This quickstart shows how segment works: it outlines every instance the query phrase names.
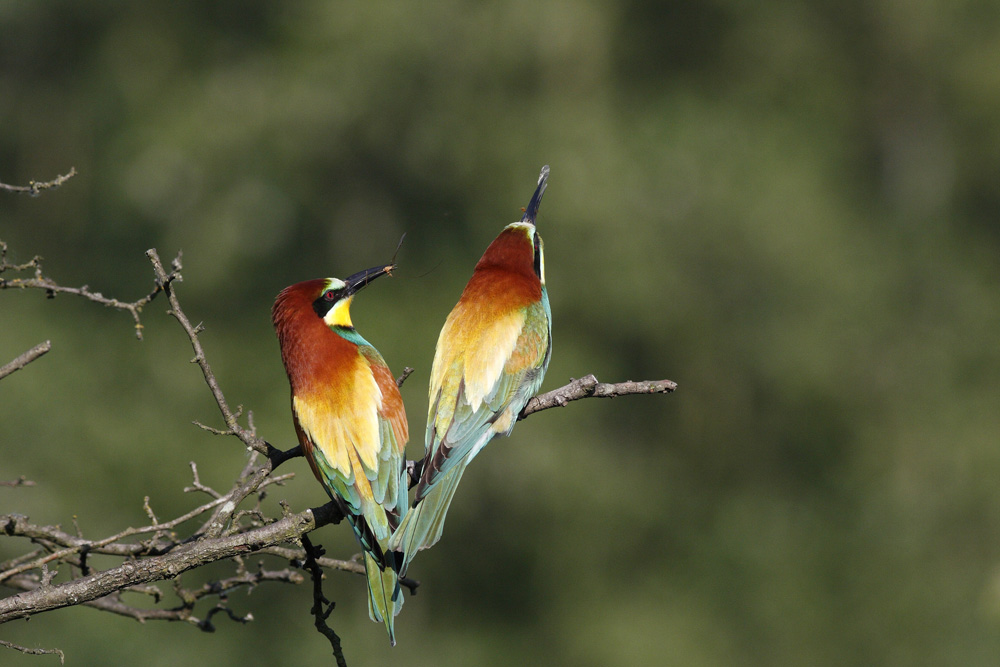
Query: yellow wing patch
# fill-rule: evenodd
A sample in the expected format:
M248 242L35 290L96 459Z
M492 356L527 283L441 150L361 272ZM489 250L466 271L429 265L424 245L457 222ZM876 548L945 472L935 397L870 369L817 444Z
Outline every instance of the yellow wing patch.
M525 313L523 309L517 309L501 317L477 318L474 310L456 308L448 318L441 332L431 374L432 380L430 394L433 400L447 377L464 379L464 397L473 412L478 410L484 399L492 390L505 365L512 354L525 322Z
M352 389L337 391L328 388L303 397L296 395L293 400L293 406L301 427L316 448L320 449L330 464L348 480L352 480L356 472L351 460L352 451L368 471L375 471L378 467L378 459L381 442L378 412L382 404L382 394L365 360L360 357L354 369L353 381L344 384ZM363 470L361 476L368 477Z

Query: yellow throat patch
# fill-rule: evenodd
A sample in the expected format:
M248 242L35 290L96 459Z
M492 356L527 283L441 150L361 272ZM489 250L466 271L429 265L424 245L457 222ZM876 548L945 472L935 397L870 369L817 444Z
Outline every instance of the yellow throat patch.
M334 326L353 327L349 310L353 296L338 301L329 311L324 318L324 322L329 326Z

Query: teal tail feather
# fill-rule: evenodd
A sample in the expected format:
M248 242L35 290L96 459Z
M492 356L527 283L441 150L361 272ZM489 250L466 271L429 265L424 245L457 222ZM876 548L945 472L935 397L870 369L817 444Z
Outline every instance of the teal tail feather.
M394 632L394 617L399 613L404 601L395 565L382 568L372 554L366 551L364 555L364 561L369 590L369 597L368 602L370 618L374 621L384 623L392 646L396 644Z
M388 543L388 549L402 553L402 563L399 569L400 576L404 576L410 563L418 551L432 546L440 540L446 515L464 471L465 465L455 467L439 479L424 497L413 508L408 511L402 522Z

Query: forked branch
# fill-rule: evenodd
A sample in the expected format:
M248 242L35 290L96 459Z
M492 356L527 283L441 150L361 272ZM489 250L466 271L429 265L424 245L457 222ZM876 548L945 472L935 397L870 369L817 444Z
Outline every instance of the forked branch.
M127 311L132 315L137 339L142 340L143 327L140 317L141 310L148 304L166 287L174 280L180 280L179 271L173 271L159 279L151 292L133 302L124 302L114 298L105 297L101 292L94 292L86 285L79 287L66 287L43 275L41 262L43 258L36 256L23 264L12 264L7 261L8 245L0 239L0 289L43 289L50 299L61 293L73 294L114 309ZM20 273L33 269L33 276L29 278L16 277L10 278L4 277L6 272Z
M213 615L221 613L239 622L252 621L252 615L239 616L225 606L225 592L236 586L253 586L266 581L301 583L305 578L293 569L248 571L243 558L256 553L285 560L290 566L307 568L315 586L314 611L317 628L330 640L339 664L344 664L338 637L326 624L332 604L326 600L318 583L324 568L363 574L365 569L358 561L327 558L307 541L306 534L322 525L339 522L343 517L335 502L295 513L286 508L280 518L266 518L259 503L267 487L285 482L292 475L272 475L273 470L284 461L302 455L299 446L279 451L257 435L251 411L246 411L247 426L241 425L243 407L231 408L213 371L199 337L204 326L193 324L184 312L174 288L182 279L180 253L167 271L154 248L147 252L155 277L153 290L140 300L126 303L93 292L87 287L67 288L44 276L38 256L23 264L7 263L7 246L0 240L0 288L43 288L51 297L59 293L71 293L132 314L138 338L142 338L141 310L163 291L169 302L169 312L178 322L191 342L194 358L220 412L225 428L219 429L197 424L215 434L235 436L251 453L227 492L217 491L201 483L195 463L191 464L193 483L184 490L207 495L210 500L174 519L160 522L146 498L145 508L150 524L127 529L101 540L89 540L55 526L36 525L20 514L0 515L0 535L30 539L32 551L0 563L0 584L20 592L0 600L0 623L50 610L81 604L142 620L180 620L211 631ZM518 419L584 398L673 392L677 385L669 380L614 383L601 383L591 374L529 400ZM128 605L120 598L123 592L151 595L159 603L161 590L151 584L174 578L191 569L230 558L238 565L235 575L193 590L173 587L182 604L169 610ZM26 366L50 349L47 341L0 368L0 378ZM92 553L125 559L119 566L94 572L87 560ZM193 615L195 604L209 595L219 595L219 603L200 619ZM198 518L200 525L186 538L176 533L185 522ZM55 565L72 572L70 580L53 583ZM4 486L28 486L34 483L22 478L0 483ZM33 270L33 277L6 278L4 272L19 273ZM258 499L255 507L239 509L254 493ZM414 592L419 582L404 578L400 583ZM413 370L406 368L396 382L400 385ZM411 473L420 463L407 461ZM24 650L5 641L0 646Z

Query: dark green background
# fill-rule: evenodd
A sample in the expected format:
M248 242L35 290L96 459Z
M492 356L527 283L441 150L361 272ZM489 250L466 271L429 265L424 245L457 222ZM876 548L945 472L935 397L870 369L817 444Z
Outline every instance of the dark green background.
M680 384L676 395L580 402L534 416L484 452L466 475L441 544L418 558L411 572L424 583L397 620L397 648L367 618L362 579L332 572L325 586L338 605L332 617L351 665L993 665L1000 653L1000 7L995 1L745 2L140 2L0 2L0 182L21 184L79 170L62 189L37 198L0 195L0 234L20 262L40 253L53 279L133 300L153 286L144 250L156 246L165 259L184 251L183 306L207 328L202 340L229 400L252 409L261 435L281 447L293 444L287 387L268 315L273 296L287 284L311 277L346 275L388 259L405 230L399 271L355 300L354 322L396 370L417 368L403 390L413 434L410 456L421 452L428 373L437 332L486 244L526 205L542 163L553 167L538 226L545 239L556 345L544 390L591 372L604 380L671 378ZM183 492L194 459L206 483L225 489L247 456L236 440L212 437L189 422L220 423L183 334L158 299L145 313L146 341L135 341L129 317L72 297L0 292L0 364L48 338L53 352L0 383L0 479L28 476L38 487L0 490L0 508L99 537L145 522L144 495L161 518L176 516L205 499ZM182 624L137 623L81 607L0 627L4 640L64 649L71 664L329 664L329 646L312 628L309 587L272 584L231 596L231 607L256 619L245 627L220 617L213 636ZM284 498L297 511L325 500L302 459L286 465L297 477L268 496L269 512ZM357 551L349 530L338 525L312 535L337 557ZM221 566L183 577L185 586L232 572ZM6 652L4 664L53 664ZM29 546L0 539L0 559Z

